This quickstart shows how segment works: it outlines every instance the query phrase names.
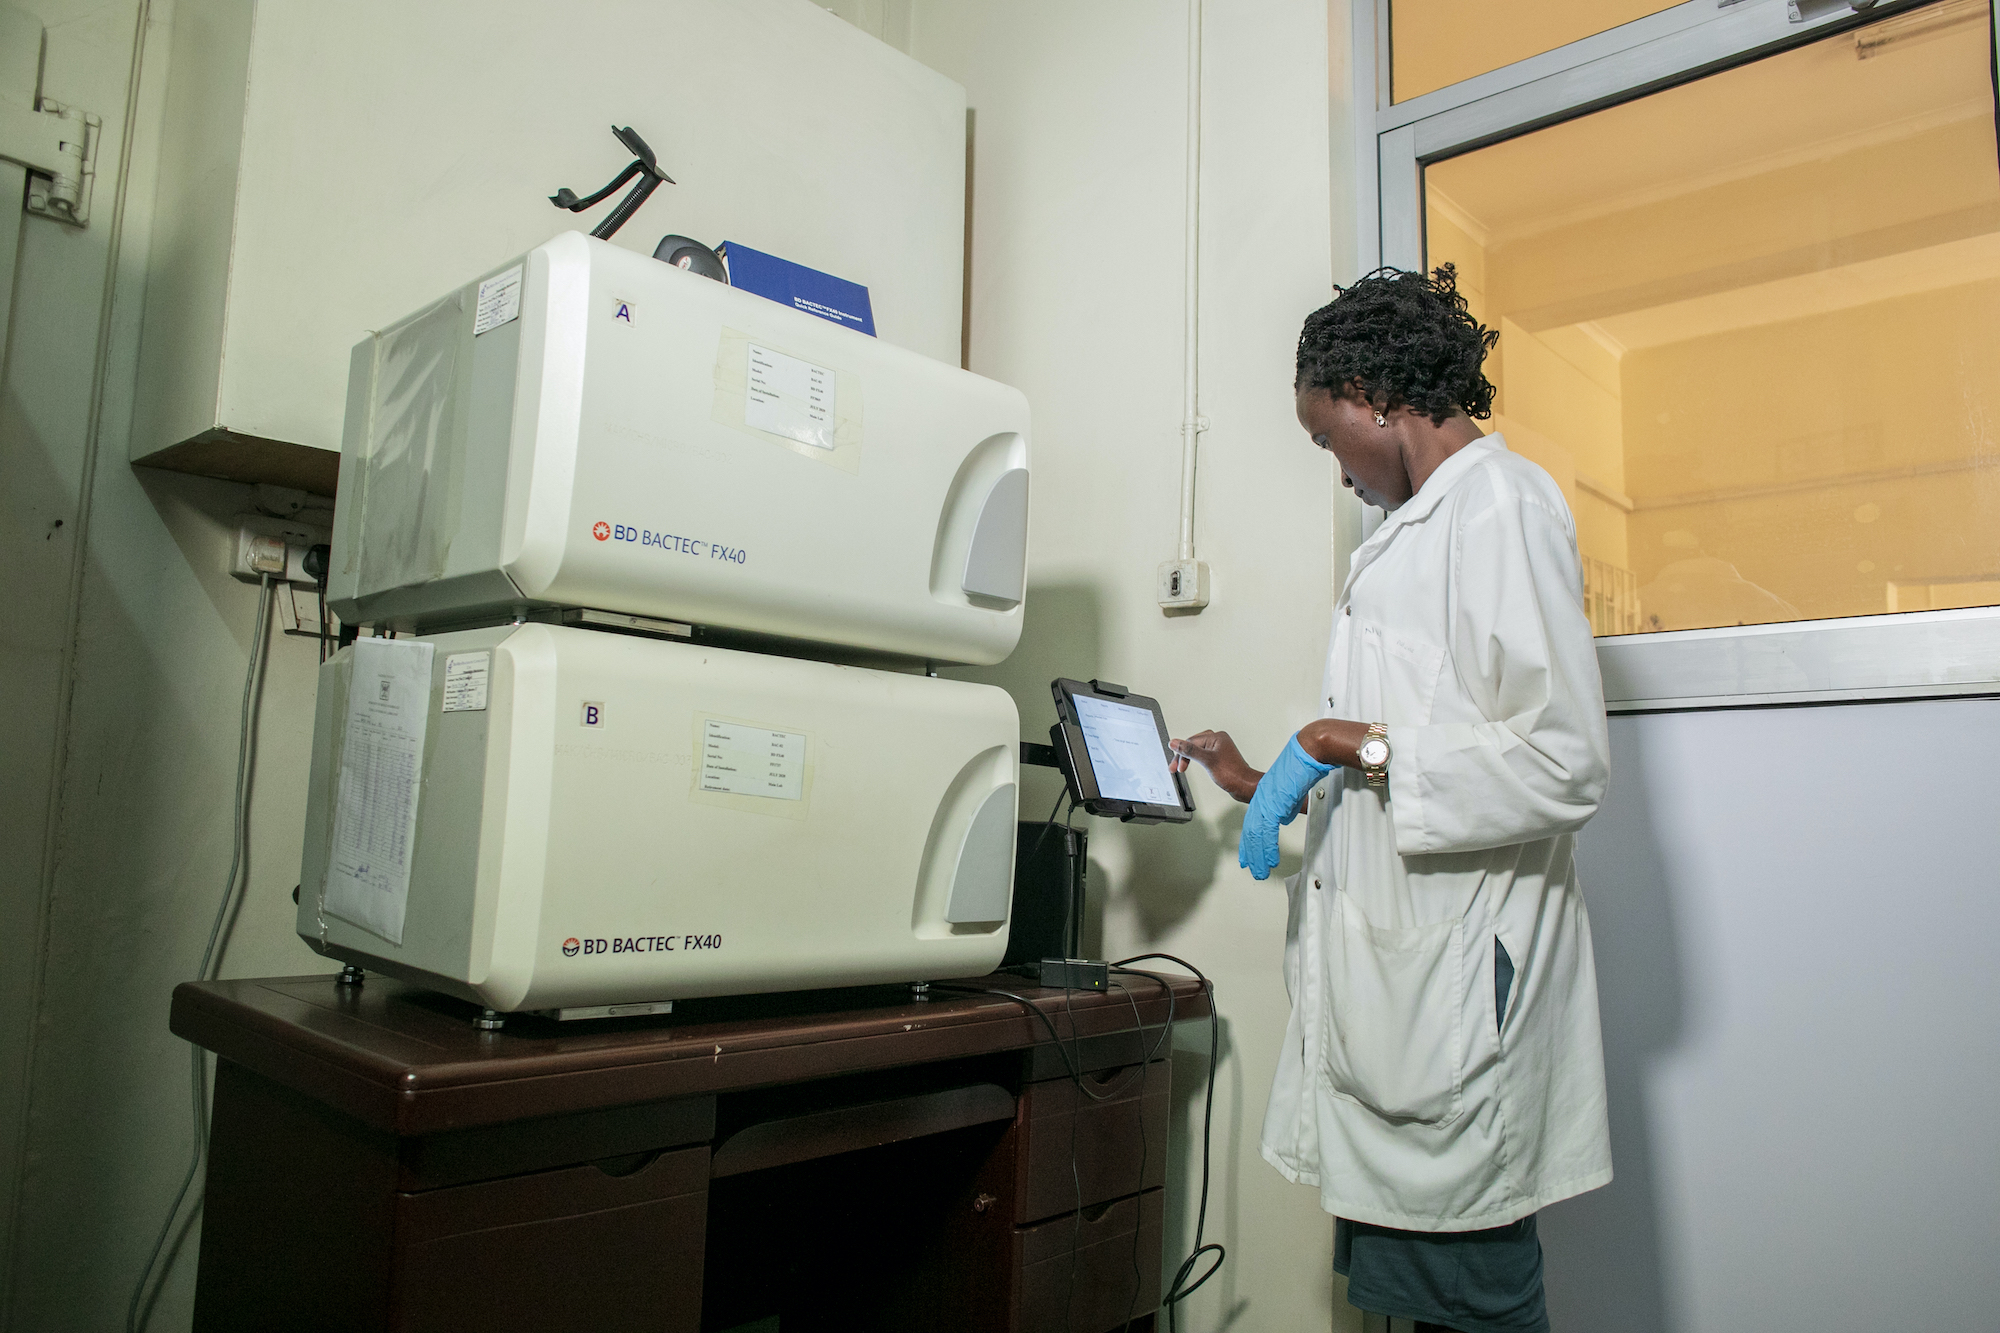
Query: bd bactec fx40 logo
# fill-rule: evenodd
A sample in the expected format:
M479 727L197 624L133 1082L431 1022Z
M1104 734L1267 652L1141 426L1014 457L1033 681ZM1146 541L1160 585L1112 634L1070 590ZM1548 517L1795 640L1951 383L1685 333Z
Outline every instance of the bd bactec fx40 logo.
M612 541L636 544L656 550L660 553L721 561L741 566L747 564L747 548L736 548L717 542L670 533L650 530L622 523L612 524L601 520L592 524L592 536L599 542Z
M678 952L683 953L722 948L721 933L663 936L638 936L607 939L570 937L563 942L561 949L564 956Z

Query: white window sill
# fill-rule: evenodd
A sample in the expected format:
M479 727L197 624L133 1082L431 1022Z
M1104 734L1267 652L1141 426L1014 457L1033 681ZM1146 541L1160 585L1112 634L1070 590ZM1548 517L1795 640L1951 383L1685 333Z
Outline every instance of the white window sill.
M2000 693L2000 607L1880 615L1779 624L1604 637L1597 642L1608 712L1628 712Z

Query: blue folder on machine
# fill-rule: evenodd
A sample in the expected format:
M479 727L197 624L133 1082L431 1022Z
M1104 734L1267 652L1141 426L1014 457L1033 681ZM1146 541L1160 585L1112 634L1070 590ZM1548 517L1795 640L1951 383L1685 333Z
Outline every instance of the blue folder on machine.
M719 249L727 265L730 285L875 337L876 331L867 287L730 241Z

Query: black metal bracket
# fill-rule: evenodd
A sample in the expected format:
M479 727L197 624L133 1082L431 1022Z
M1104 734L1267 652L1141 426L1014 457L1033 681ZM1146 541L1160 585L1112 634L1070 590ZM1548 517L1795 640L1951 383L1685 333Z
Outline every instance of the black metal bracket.
M579 197L565 186L549 197L553 206L573 212L581 212L599 203L636 176L641 177L627 195L589 234L594 237L607 240L631 217L661 183L676 183L657 164L654 153L633 128L612 126L612 132L624 146L635 154L635 159L603 188L585 197Z
M1052 768L1061 768L1054 746L1024 741L1020 743L1019 762L1024 765Z

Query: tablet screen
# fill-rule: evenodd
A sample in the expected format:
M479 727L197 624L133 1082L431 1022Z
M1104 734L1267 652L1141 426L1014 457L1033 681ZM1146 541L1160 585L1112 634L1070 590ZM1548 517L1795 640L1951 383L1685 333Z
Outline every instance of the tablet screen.
M1101 796L1106 799L1175 807L1181 804L1169 767L1169 758L1151 709L1078 694L1072 700Z

